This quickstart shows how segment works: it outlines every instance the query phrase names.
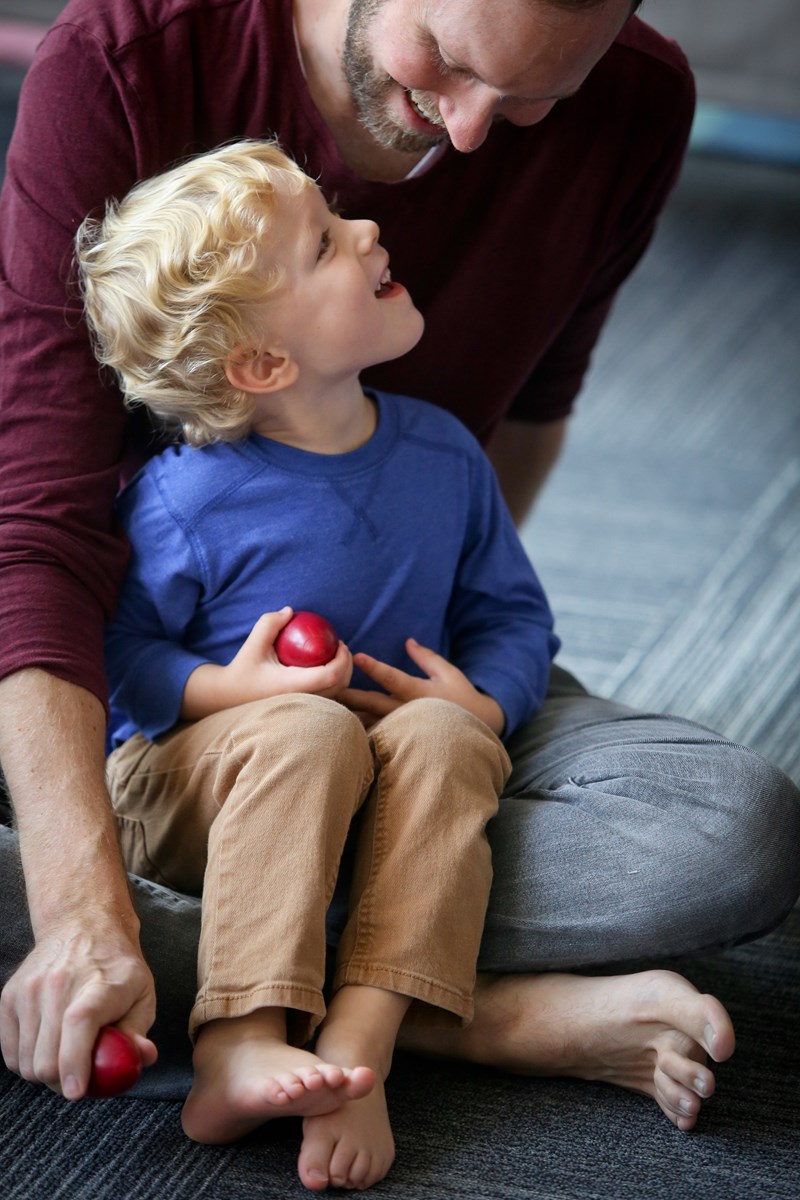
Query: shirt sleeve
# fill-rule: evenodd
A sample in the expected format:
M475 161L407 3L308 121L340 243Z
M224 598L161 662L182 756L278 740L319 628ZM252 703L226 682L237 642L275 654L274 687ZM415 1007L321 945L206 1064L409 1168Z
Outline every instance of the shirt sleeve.
M553 631L554 621L546 596L516 532L487 458L477 450L472 462L469 517L466 537L448 611L448 627L450 634L450 658L467 676L472 683L497 701L507 718L503 736L507 737L541 706L546 693L551 663L561 643Z
M515 399L507 414L511 419L544 422L568 417L587 373L595 347L619 291L642 258L653 237L660 216L680 174L692 126L696 99L694 81L684 57L674 48L684 69L669 69L670 89L659 89L647 112L651 123L644 131L632 122L628 154L620 166L620 186L627 190L618 198L607 197L606 206L617 215L606 236L604 252L581 297ZM647 100L642 96L639 101L645 110Z
M117 88L93 41L63 27L48 33L23 84L14 134L9 149L0 208L0 480L4 517L0 525L0 676L26 666L39 666L106 699L102 651L103 619L112 611L126 560L126 546L112 518L125 442L125 412L117 389L101 379L69 280L74 235L81 220L111 193L123 194L135 179L134 151Z
M113 715L122 714L150 741L164 733L178 721L185 683L194 668L209 660L186 649L183 643L188 626L198 607L204 588L203 572L185 532L165 506L154 472L145 470L120 497L120 517L131 544L131 558L114 618L108 627L104 641Z

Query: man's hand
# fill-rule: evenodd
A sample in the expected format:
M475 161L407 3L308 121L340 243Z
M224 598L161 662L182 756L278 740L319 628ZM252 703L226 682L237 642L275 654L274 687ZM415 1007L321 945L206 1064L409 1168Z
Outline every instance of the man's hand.
M155 1018L155 998L152 977L136 945L126 941L115 924L103 918L100 927L85 919L80 926L51 931L37 945L4 987L0 1001L0 1040L6 1065L27 1080L41 1082L72 1100L85 1096L90 1074L92 1049L101 1025L115 1024L134 1040L145 1067L151 1066L157 1059L156 1046L144 1035Z
M292 617L293 611L289 606L281 610L262 615L233 659L225 667L209 663L199 667L188 677L180 713L183 719L194 720L218 711L255 700L295 692L319 695L335 699L348 685L352 676L353 660L348 648L341 641L334 659L320 667L287 667L280 663L275 650L275 641L279 633Z
M363 653L352 656L354 664L384 689L384 693L347 688L337 698L358 714L368 727L404 703L417 698L436 698L450 700L483 720L499 737L506 723L504 713L495 700L484 693L478 691L461 671L446 659L410 638L406 641L406 649L410 657L427 674L425 679L413 676Z
M139 948L139 926L118 844L116 825L105 786L104 713L99 700L83 689L32 667L5 678L0 684L0 755L13 804L35 947L3 988L0 1004L0 1045L7 1065L28 1079L40 1081L73 1100L84 1096L90 1073L92 1048L101 1025L116 1024L134 1038L146 1066L156 1060L155 1046L145 1036L155 1017L154 983Z

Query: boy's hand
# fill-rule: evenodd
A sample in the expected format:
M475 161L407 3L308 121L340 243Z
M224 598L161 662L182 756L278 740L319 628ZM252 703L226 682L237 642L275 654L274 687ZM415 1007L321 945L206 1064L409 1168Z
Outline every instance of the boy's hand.
M347 688L338 695L338 699L359 714L365 725L369 726L404 703L417 698L437 698L449 700L481 718L499 737L505 725L505 716L499 704L491 697L475 688L464 673L443 657L410 638L406 640L406 649L409 655L429 678L423 679L411 675L363 653L352 656L354 664L384 689L384 693Z
M309 668L284 666L279 662L274 645L277 635L293 616L293 610L288 607L262 615L235 656L227 666L204 664L191 673L185 687L180 716L186 720L194 720L218 711L255 700L295 692L315 694L336 699L348 685L352 675L353 659L346 645L341 641L334 659L322 666Z

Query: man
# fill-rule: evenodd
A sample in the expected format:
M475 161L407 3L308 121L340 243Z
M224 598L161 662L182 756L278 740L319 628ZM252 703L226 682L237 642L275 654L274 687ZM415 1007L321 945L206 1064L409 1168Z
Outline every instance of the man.
M191 904L136 884L137 915L128 891L104 783L102 621L112 610L126 556L111 517L114 493L154 441L142 421L127 420L113 388L100 386L76 312L65 318L64 278L73 232L86 213L179 157L235 137L274 134L348 214L377 219L395 267L426 316L426 335L416 350L366 381L431 400L455 411L487 443L514 514L521 518L558 453L570 408L616 290L641 256L678 170L692 118L692 80L680 52L630 16L630 0L242 0L73 0L39 51L22 96L2 205L2 402L4 679L0 687L0 754L14 805L35 946L15 972L9 943L26 935L10 874L4 967L12 975L0 1001L0 1035L7 1065L76 1099L84 1093L96 1028L111 1021L133 1033L151 1063L154 984L139 941L158 978L159 1016L170 1021L192 984L173 967L195 935ZM542 714L509 745L516 769L491 831L496 872L480 963L483 971L473 1026L433 1045L409 1029L405 1045L527 1071L603 1078L651 1094L677 1127L691 1129L714 1080L702 1061L731 1054L734 1035L723 1007L671 973L656 972L601 980L564 973L567 969L719 945L763 933L785 915L798 893L798 796L790 782L758 757L686 722L638 715L588 695L558 669Z

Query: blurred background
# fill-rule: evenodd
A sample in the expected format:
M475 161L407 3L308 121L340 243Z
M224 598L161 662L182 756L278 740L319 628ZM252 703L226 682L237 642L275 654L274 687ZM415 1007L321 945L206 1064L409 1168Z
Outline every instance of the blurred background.
M572 423L567 449L522 537L550 595L564 646L560 659L592 689L636 706L690 716L760 751L800 781L800 151L800 3L787 0L646 0L640 15L683 46L697 75L700 102L686 166L646 257L618 299ZM0 168L12 126L20 81L42 29L64 7L60 0L0 0Z

